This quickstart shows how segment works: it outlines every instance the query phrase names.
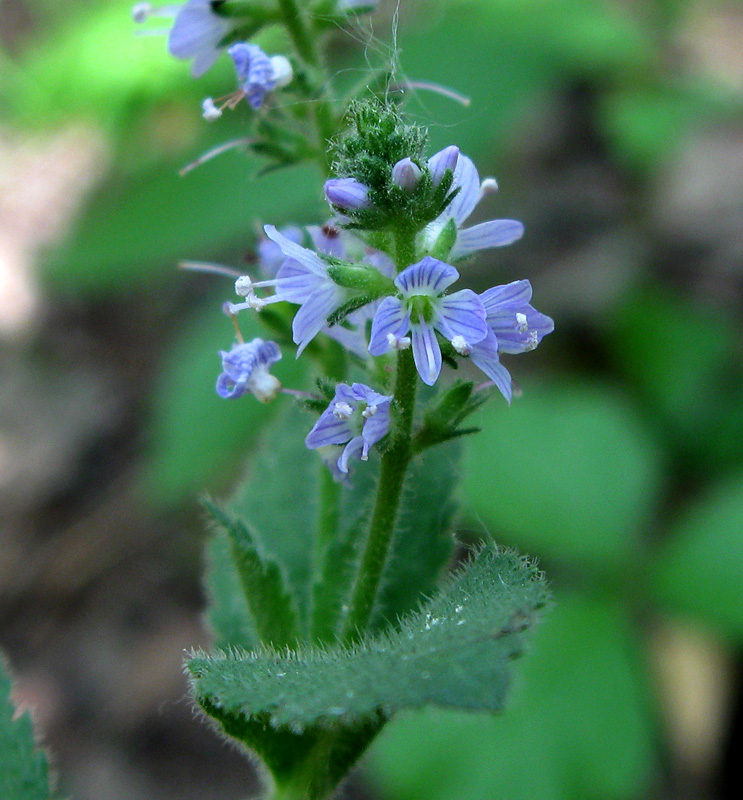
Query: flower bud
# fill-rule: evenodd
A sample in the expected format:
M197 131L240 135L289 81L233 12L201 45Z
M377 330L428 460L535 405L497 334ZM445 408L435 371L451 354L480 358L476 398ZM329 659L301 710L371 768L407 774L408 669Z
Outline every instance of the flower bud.
M368 197L368 187L353 178L341 178L337 179L330 179L325 182L324 190L327 200L334 206L342 210L364 209L372 207Z
M452 145L438 152L431 157L428 162L428 166L430 170L432 183L434 187L438 187L447 169L453 172L456 168L460 152L457 146Z
M411 193L414 191L421 177L421 170L408 156L397 162L392 169L392 181L406 192Z

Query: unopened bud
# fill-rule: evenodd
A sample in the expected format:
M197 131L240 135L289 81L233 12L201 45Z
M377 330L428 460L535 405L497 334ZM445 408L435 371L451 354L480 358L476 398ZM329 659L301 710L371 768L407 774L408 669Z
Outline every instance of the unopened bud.
M421 177L421 169L408 157L400 160L393 166L391 175L392 181L406 192L411 193L414 191Z
M429 159L428 164L431 174L432 185L436 187L440 184L447 170L453 172L456 168L460 152L457 146L452 145L440 151Z
M327 179L324 187L326 198L333 205L344 210L361 209L370 208L371 204L368 199L368 187L363 184L359 181L353 178Z

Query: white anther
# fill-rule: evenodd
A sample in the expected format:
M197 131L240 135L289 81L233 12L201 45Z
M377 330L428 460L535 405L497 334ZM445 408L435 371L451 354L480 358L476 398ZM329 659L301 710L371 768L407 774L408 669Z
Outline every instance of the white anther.
M516 321L518 328L519 332L526 332L528 329L528 322L527 318L525 314L517 311L516 315Z
M263 309L267 305L266 301L258 297L254 294L251 294L246 297L246 302L251 309L259 311Z
M222 116L222 110L216 106L211 98L206 98L202 103L202 116L206 121L210 122L214 121Z
M281 384L279 380L268 372L268 368L264 365L260 365L253 370L250 378L247 383L248 390L262 403L267 403L275 399L281 389Z
M480 199L487 195L496 193L499 187L495 178L491 177L488 177L482 180L480 187L479 194Z
M525 352L533 350L538 346L539 340L538 335L536 331L531 331L528 336L528 340L525 346Z
M411 337L398 337L391 333L387 333L387 340L390 348L397 350L405 350L411 347Z
M276 88L282 88L289 84L293 78L293 69L289 59L282 55L277 55L270 58Z
M134 22L143 24L150 15L152 11L152 7L150 3L146 2L139 2L134 5L131 12Z
M454 348L460 355L467 356L471 354L472 350L472 346L467 342L463 336L457 334L451 341L451 343Z
M362 413L362 418L368 419L376 414L378 409L377 405L371 405L366 407L366 408Z
M253 282L249 276L245 275L237 278L235 282L235 292L240 296L246 298L254 293L253 286Z
M353 408L347 403L342 401L335 404L333 411L333 416L339 419L349 419L353 413Z

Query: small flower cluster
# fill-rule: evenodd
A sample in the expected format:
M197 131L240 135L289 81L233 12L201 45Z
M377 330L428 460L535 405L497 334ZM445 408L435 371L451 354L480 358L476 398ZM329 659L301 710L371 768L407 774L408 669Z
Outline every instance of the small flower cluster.
M439 378L444 359L469 358L492 382L510 403L512 395L511 376L500 360L501 353L518 354L533 350L554 327L552 320L531 306L532 287L527 279L493 287L480 294L468 288L449 291L461 275L454 264L483 249L509 245L523 235L523 226L515 220L497 219L464 228L464 224L480 201L498 188L492 178L481 181L473 162L452 145L419 164L410 158L397 160L391 168L391 182L407 193L424 181L434 189L446 179L451 187L446 207L414 234L416 261L396 270L395 247L381 237L365 237L354 224L354 212L373 208L372 191L355 177L333 178L325 183L325 195L337 217L322 227L291 228L281 232L271 225L265 225L265 238L259 245L263 278L239 277L235 289L243 302L225 304L231 315L246 309L260 310L273 303L286 302L299 306L291 324L298 357L318 334L323 333L339 341L349 352L365 360L382 357L390 351L410 348L420 380L431 387ZM349 457L359 454L365 459L371 447L388 432L390 398L362 384L339 384L334 398L307 438L307 447L327 450L345 445L340 455L333 454L334 472L347 474ZM228 376L237 387L247 386L246 380ZM370 240L384 248L371 247ZM225 365L231 360L223 353Z

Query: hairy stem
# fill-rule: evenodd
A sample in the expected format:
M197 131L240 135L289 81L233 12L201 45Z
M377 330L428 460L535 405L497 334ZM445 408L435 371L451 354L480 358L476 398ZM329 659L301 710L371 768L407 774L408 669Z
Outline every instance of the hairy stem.
M391 435L390 444L382 457L379 486L371 520L369 532L353 591L343 639L347 644L356 641L367 628L372 616L398 515L404 480L411 457L411 437L417 382L417 374L410 349L398 352L394 406L397 412L397 424Z

